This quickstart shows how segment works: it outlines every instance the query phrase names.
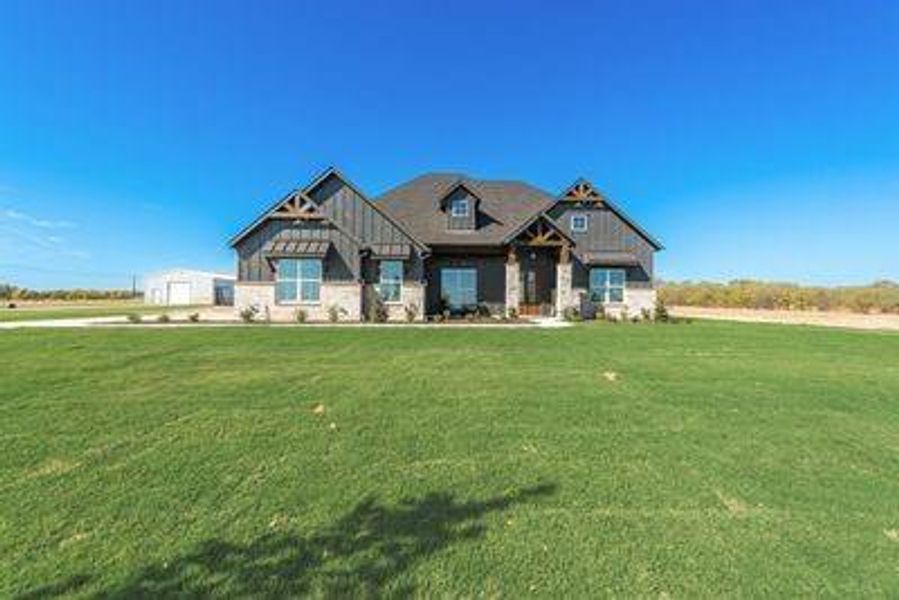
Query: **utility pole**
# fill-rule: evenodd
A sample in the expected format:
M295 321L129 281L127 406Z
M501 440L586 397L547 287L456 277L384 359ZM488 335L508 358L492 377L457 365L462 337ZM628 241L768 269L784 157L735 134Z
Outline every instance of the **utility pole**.
M136 298L136 275L132 275L132 299Z

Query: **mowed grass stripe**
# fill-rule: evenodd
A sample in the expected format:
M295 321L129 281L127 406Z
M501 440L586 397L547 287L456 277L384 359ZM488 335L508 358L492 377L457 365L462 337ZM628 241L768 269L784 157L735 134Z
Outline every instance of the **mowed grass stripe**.
M899 335L764 325L698 323L674 326L585 325L565 330L245 328L146 330L13 331L0 335L0 595L150 596L193 595L245 596L418 594L443 596L506 595L894 595L899 589L894 569L899 559L899 368Z

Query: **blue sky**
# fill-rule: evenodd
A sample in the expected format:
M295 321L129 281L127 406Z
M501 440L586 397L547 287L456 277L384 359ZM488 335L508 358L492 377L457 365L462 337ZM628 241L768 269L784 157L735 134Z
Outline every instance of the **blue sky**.
M131 275L172 266L232 270L234 261L225 241L274 199L334 163L371 196L427 170L453 170L487 178L520 178L556 192L581 175L592 180L668 246L658 259L658 277L724 280L745 277L832 284L899 278L899 2L808 2L407 2L62 2L4 0L0 5L0 279L32 287L129 287Z

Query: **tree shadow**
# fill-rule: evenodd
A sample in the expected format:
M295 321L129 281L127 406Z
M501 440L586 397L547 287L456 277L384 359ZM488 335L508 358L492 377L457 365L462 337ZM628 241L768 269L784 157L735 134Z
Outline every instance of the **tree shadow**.
M405 500L393 507L368 497L332 524L306 537L282 533L269 533L243 545L216 539L201 544L197 550L168 562L151 565L132 574L124 584L99 591L97 598L139 598L227 596L270 598L311 595L328 597L393 595L402 597L414 594L412 587L385 589L390 582L417 562L453 544L478 539L487 530L482 518L489 513L503 511L514 505L556 493L555 484L542 484L484 500L459 502L451 493L431 493L419 499Z

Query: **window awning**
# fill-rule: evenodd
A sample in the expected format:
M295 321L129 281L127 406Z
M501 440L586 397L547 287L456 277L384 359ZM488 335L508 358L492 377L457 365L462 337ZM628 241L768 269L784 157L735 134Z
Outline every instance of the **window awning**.
M275 240L267 244L263 250L266 257L271 258L294 257L324 257L327 253L330 246L331 242L327 240L313 240L293 239L291 240Z
M601 266L618 266L622 267L631 266L638 266L641 264L636 255L630 252L622 251L603 251L599 252L584 252L582 258L583 262L588 265Z
M387 243L383 244L371 244L371 257L375 259L405 259L409 258L411 251L411 245L403 243Z

